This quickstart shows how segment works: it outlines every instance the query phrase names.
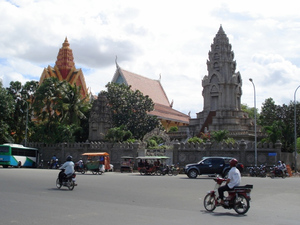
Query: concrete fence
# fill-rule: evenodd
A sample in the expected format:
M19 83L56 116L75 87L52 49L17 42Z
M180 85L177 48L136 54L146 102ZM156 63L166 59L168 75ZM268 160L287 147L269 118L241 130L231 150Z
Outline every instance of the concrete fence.
M35 147L39 149L40 159L43 159L45 165L51 158L54 154L59 159L59 163L63 163L68 155L72 155L75 162L82 158L81 155L86 152L106 152L110 154L111 164L113 164L115 169L120 169L121 156L129 156L133 157L151 155L165 155L169 157L166 163L169 164L175 164L179 163L180 167L184 167L187 163L194 163L200 161L202 157L213 156L220 156L233 157L237 158L239 162L243 163L246 167L255 165L255 153L254 142L247 142L243 141L234 144L214 143L209 142L200 144L181 143L177 141L171 142L169 147L164 150L153 150L146 149L146 145L144 142L128 143L85 142L79 143L64 143L54 144L32 143L27 144L31 147ZM279 160L283 160L292 167L294 164L294 158L292 153L281 153L281 143L279 142L275 144L269 143L258 143L257 150L257 165L264 164L268 166L274 165ZM296 165L300 165L299 161Z

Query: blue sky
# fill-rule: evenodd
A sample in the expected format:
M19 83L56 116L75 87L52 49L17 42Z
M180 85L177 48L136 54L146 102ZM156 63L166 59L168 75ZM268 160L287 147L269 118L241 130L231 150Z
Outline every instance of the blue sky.
M206 63L211 44L221 24L228 37L235 55L238 70L241 74L243 85L242 103L252 107L254 103L253 98L253 87L248 78L252 78L256 86L257 108L268 98L273 98L276 104L287 104L294 99L294 92L300 83L300 15L298 11L298 1L294 0L279 1L259 0L248 1L228 0L203 1L191 0L182 1L176 0L154 0L150 1L128 0L113 0L109 1L99 0L14 0L10 1L0 0L0 78L4 86L9 86L10 81L19 81L23 83L30 80L39 80L44 68L54 64L65 37L68 38L75 60L76 68L82 68L88 86L94 94L99 93L112 78L116 69L115 64L116 55L119 66L126 70L154 79L159 79L161 73L161 81L170 102L174 101L173 108L186 113L190 112L194 119L197 112L203 111L202 80L207 73Z

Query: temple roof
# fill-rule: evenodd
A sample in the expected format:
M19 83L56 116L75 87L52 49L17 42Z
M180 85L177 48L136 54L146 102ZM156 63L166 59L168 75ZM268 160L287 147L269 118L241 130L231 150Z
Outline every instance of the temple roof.
M66 37L61 49L59 51L57 58L56 65L59 69L64 80L67 76L70 70L74 67L75 67L74 59L72 51L69 46L71 45L68 42L67 37Z
M161 119L173 121L182 123L189 124L189 116L185 114L173 109L161 84L159 80L155 80L147 78L143 76L130 72L126 70L122 69L117 65L117 69L111 82L122 84L123 83L129 86L130 85L132 90L137 90L142 91L143 95L147 95L153 100L154 104L154 110L149 113L150 115L154 115Z
M85 79L83 73L81 69L76 69L73 55L72 50L68 41L66 37L64 41L64 42L59 50L56 63L54 67L48 66L46 69L45 67L40 79L39 83L41 83L46 79L51 77L55 77L59 79L60 81L64 80L68 82L72 85L76 84L76 86L81 86L81 92L82 98L88 96L88 90L86 86Z

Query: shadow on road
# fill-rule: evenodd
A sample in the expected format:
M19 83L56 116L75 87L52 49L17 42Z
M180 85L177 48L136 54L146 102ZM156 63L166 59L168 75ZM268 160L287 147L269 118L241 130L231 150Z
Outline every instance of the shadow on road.
M211 214L213 216L218 217L222 216L235 217L243 217L248 215L243 214L245 215L236 214L238 213L224 212L209 212L205 210L201 210L199 211L203 213L201 214Z

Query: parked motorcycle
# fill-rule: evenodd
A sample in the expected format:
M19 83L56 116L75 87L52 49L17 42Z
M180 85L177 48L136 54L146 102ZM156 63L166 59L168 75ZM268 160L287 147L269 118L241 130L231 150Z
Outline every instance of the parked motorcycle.
M76 174L74 173L69 176L63 178L61 185L59 181L59 176L56 180L56 186L59 190L62 186L68 187L69 190L73 190L76 185L77 187L76 180ZM64 171L63 169L62 171Z
M163 175L163 176L167 174L170 176L172 176L172 173L170 169L169 165L164 166L166 167L160 167L160 168L156 170L155 174L159 176Z
M216 207L221 206L226 209L233 209L239 214L244 214L249 210L251 197L250 196L251 189L253 188L253 185L248 184L244 186L238 186L233 189L234 190L228 191L228 198L227 196L225 200L225 204L223 205L219 203L218 194L218 189L223 182L227 180L222 178L216 177L218 178L213 178L216 183L214 190L209 192L205 197L204 200L204 206L206 210L210 212L214 211Z
M250 167L248 168L250 176L255 177L266 177L267 172L266 170L266 166L263 164L262 164L259 166Z
M274 166L270 168L270 176L271 178L280 177L284 178L288 175L276 166Z

